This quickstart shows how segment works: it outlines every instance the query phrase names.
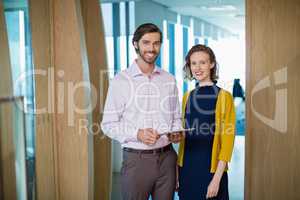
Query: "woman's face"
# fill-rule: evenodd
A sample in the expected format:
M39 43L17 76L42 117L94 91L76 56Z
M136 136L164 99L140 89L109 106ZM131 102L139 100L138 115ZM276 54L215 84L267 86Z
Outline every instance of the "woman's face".
M197 80L201 82L210 82L212 81L210 77L210 70L214 67L214 63L211 63L209 55L205 52L201 51L199 51L191 54L190 59L190 67L193 77Z

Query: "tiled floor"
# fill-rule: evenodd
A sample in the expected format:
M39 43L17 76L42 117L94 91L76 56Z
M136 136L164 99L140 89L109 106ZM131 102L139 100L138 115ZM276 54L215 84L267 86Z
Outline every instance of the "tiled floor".
M244 149L245 143L244 136L237 136L235 140L235 145L233 154L232 161L229 166L230 170L229 171L229 186L230 200L243 200L244 198L244 193L243 195L244 189L244 153L245 153ZM120 174L118 173L114 173L113 175L112 192L111 200L121 200L120 189ZM176 193L175 196L174 200L179 200L179 199Z
M229 190L230 200L243 200L244 198L244 174L245 146L245 137L243 136L236 136L235 140L235 144L231 163L229 165L229 172L228 170L229 178Z

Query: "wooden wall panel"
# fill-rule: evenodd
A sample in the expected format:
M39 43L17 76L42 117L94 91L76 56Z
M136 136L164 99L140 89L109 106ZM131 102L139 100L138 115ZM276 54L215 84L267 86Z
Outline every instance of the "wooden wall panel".
M78 108L85 108L90 100L85 88L81 88L77 89L75 94L71 94L73 89L87 79L88 74L85 73L88 69L83 26L80 1L74 0L63 1L59 0L53 0L53 27L54 32L53 39L53 48L55 72L64 76L55 77L56 89L55 107L57 112L60 107L64 107L64 113L56 113L56 138L57 158L59 199L67 200L70 199L76 200L91 199L89 192L90 181L93 177L89 176L92 169L89 156L89 135L86 129L80 129L80 120L88 120L88 114L81 114L74 109L73 104ZM64 84L64 98L57 94L61 93L58 83Z
M50 200L57 199L58 191L55 187L58 185L55 181L56 174L55 173L55 146L54 139L55 141L54 116L54 75L52 47L52 18L50 0L31 0L29 2L30 24L31 22L32 42L34 69L44 73L43 75L39 73L35 77L35 94L36 108L42 112L36 115L36 133L35 137L36 147L36 195L37 199Z
M90 81L96 90L92 96L93 103L96 105L93 111L93 123L95 128L94 131L94 149L93 147L94 155L94 199L97 200L101 199L106 200L110 200L111 182L111 148L110 139L104 136L100 128L100 121L101 121L104 102L108 86L108 81L107 66L105 48L105 36L103 24L101 18L101 10L98 0L81 0L82 10L85 30L86 42L88 53L89 71Z
M261 200L270 199L274 200L289 199L300 199L300 194L298 190L300 186L300 175L298 167L300 164L300 148L299 144L300 138L300 127L299 123L300 117L300 103L299 99L300 71L299 65L300 61L300 1L292 0L283 1L277 0L267 0L263 1L255 0L248 0L246 8L246 22L247 26L246 30L247 58L247 112L246 117L247 121L246 148L246 180L245 178L246 199ZM267 88L255 91L259 85L265 85Z
M59 0L30 0L30 11L32 30L33 54L35 69L48 71L46 76L36 75L36 100L38 109L47 108L46 113L41 114L37 114L36 142L37 150L37 191L38 199L52 199L61 200L76 199L80 200L85 199L93 199L93 153L92 148L93 137L87 130L80 127L81 120L86 121L90 121L89 113L81 113L75 110L73 104L78 108L85 108L90 102L90 97L86 88L81 87L75 88L89 79L87 53L83 25L80 1L76 0L61 1Z
M0 106L0 166L0 176L0 199L15 200L17 199L16 183L15 162L15 153L13 141L13 124L12 120L13 112L11 103L2 103ZM1 0L0 1L0 70L1 68L0 77L1 82L0 87L0 97L11 97L13 94L11 67L10 62L8 40L4 15L4 10L3 5Z

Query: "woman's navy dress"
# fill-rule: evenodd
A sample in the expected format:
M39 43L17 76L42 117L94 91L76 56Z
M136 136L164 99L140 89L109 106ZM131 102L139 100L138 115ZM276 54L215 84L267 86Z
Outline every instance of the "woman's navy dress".
M211 165L211 158L214 135L215 127L215 112L218 93L220 88L215 85L211 86L207 86L197 87L195 90L191 91L186 107L185 114L185 128L196 128L196 130L186 134L183 167L179 167L179 189L178 194L181 200L205 200L208 186L213 177L214 174L210 173ZM211 199L224 200L229 199L228 194L228 179L227 174L225 171L221 180L218 195L217 197Z

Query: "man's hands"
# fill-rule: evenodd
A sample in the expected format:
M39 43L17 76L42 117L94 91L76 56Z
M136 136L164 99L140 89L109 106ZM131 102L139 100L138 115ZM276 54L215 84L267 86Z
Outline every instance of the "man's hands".
M167 134L169 141L173 143L178 143L183 139L185 138L185 133L183 132L176 132L178 133L174 133L170 134L172 133Z
M145 129L139 129L138 132L137 136L138 140L147 145L154 145L160 137L159 133L155 130L151 128L147 128ZM167 136L170 142L174 143L178 143L183 139L185 138L185 133L183 132L176 132L178 133L167 134Z
M151 128L147 128L145 129L139 129L138 132L137 136L138 140L142 142L147 145L154 145L156 142L160 137L159 133L155 130Z

